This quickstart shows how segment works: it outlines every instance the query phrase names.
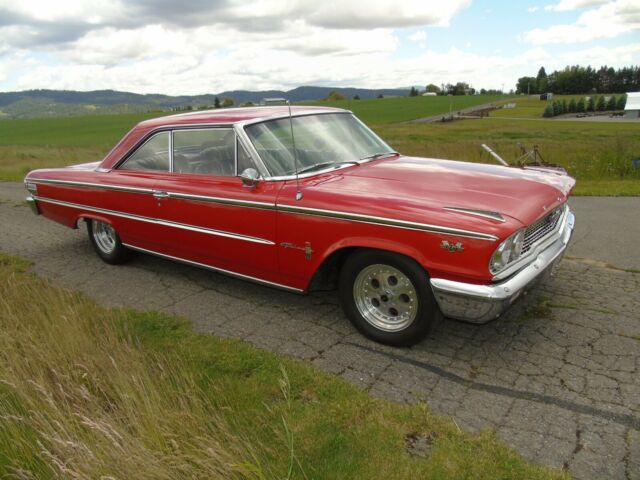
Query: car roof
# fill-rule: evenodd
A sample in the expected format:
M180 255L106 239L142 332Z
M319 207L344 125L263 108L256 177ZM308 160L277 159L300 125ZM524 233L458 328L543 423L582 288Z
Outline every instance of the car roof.
M269 106L229 108L211 110L195 111L150 119L139 123L138 126L145 129L154 128L171 125L194 124L230 124L247 121L255 121L286 116L289 114L289 107L285 105L281 106ZM322 113L345 113L349 111L337 108L316 106L291 106L291 114L295 116Z

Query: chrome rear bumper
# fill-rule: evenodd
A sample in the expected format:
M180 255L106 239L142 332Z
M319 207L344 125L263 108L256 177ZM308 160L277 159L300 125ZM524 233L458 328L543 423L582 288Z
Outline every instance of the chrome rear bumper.
M521 270L503 282L486 285L480 285L435 278L431 278L431 285L437 302L442 312L445 316L475 323L485 323L500 316L522 293L545 279L559 262L570 240L575 222L575 215L568 210L566 217L555 241L537 255L536 259Z
M26 198L27 205L28 204L32 211L35 215L40 215L40 211L36 201L34 197L30 195Z

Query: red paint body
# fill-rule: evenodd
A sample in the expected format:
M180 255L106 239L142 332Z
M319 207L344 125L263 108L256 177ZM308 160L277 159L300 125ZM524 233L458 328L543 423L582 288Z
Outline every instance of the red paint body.
M131 130L102 162L57 169L38 170L30 173L24 181L37 183L37 197L198 227L266 240L271 243L255 243L92 211L80 208L38 201L38 207L44 216L73 228L81 218L95 218L112 224L126 244L305 291L313 275L332 253L348 247L369 247L397 252L415 259L433 277L476 283L491 283L492 276L488 269L490 257L501 241L565 201L575 183L572 178L559 173L453 161L395 156L316 175L299 181L303 199L296 201L296 181L262 181L254 188L245 188L240 178L163 172L117 170L114 166L152 131L169 126L228 124L285 113L284 107L239 109L164 117L143 122ZM333 211L461 229L496 236L493 240L469 238L453 234L435 233L365 222L281 211L282 205ZM272 208L257 208L170 197L157 200L150 191L164 191L272 205ZM504 222L443 209L443 207L457 207L502 212ZM452 253L440 247L443 240L464 243L464 251ZM100 185L147 189L147 193L102 189ZM39 179L78 182L84 185L39 183ZM294 115L328 109L294 108ZM308 242L313 251L310 259L306 258L304 247ZM298 248L284 248L281 243L291 244Z

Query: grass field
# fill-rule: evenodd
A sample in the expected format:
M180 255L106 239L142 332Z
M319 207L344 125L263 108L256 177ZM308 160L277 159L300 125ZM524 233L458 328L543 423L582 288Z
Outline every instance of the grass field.
M546 160L563 166L578 180L575 195L640 195L640 169L633 167L632 160L640 158L640 124L620 123L565 121L535 118L546 103L530 99L515 101L520 106L515 109L495 111L489 119L465 120L445 123L413 124L396 123L413 118L448 112L448 102L458 102L453 109L467 107L469 102L484 103L494 97L408 97L340 102L317 102L326 105L350 107L396 149L405 154L472 161L494 162L480 147L483 142L488 144L506 158L512 160L518 157L518 141L531 148L535 143ZM0 121L0 180L20 181L28 171L37 168L60 166L101 159L130 128L138 122L158 114L119 115ZM509 116L520 116L520 119L500 118L503 113Z
M104 309L83 296L63 290L26 272L27 262L0 253L0 478L12 478L261 479L307 479L338 478L361 479L542 479L565 478L564 473L528 465L487 431L475 436L460 431L451 419L434 416L425 405L402 406L374 398L338 378L319 372L308 365L255 349L242 342L195 334L185 320L156 313ZM424 456L409 455L406 444L410 438L424 438Z
M502 101L509 96L497 95L480 95L473 96L397 97L393 97L378 99L334 101L333 102L323 101L309 102L310 105L322 105L348 109L352 111L367 124L382 124L407 121L425 117L444 114L451 111L455 114L458 110L487 103Z

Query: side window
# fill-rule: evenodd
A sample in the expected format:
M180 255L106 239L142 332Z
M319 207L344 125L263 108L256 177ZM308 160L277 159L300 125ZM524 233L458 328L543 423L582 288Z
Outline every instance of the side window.
M255 168L255 165L253 161L250 156L242 145L238 139L237 142L237 163L238 161L237 175L243 174L241 173L248 168Z
M169 142L170 132L161 132L152 137L140 147L123 164L119 169L134 170L170 171Z
M173 132L173 149L174 171L180 173L188 173L221 176L236 176L235 155L235 133L232 129L220 128L210 128L212 129L186 130L177 130Z

